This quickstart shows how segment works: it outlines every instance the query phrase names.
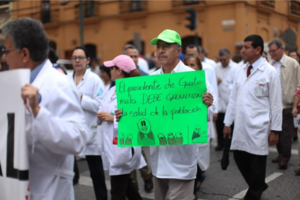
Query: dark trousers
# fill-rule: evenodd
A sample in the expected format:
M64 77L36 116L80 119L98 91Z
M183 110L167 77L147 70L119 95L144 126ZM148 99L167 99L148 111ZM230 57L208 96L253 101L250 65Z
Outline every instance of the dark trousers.
M128 199L129 200L142 200L142 198L139 193L137 189L130 178L130 174L124 174L126 175L122 175L110 176L111 182L111 200L126 200L126 196Z
M75 174L73 179L73 183L74 185L78 183L79 181L80 176L77 163L76 156L74 156L74 169L73 167L74 171L74 175Z
M286 108L288 109L283 109L283 114L282 131L279 135L279 140L277 145L277 149L279 156L280 160L284 160L288 162L291 156L291 147L292 143L291 138L291 134L293 130L294 126L293 122L293 118L291 114L292 110L292 108Z
M249 187L249 188L244 199L245 200L260 200L262 195L263 191L267 189L268 185L265 182L266 170L266 166L267 156L263 156L255 155L242 151L236 151L238 150L234 151L234 158L239 170L243 176Z
M142 155L144 158L147 164L147 165L142 168L139 169L139 170L144 181L147 180L151 179L152 178L152 174L150 168L148 166L149 164L147 160L146 155L144 151L144 148L142 148ZM130 177L133 183L137 183L137 175L136 170L135 170L131 172L131 177Z
M201 180L201 175L202 177L203 172L200 168L198 164L197 165L197 171L194 187L194 195L196 195L197 182Z
M225 113L218 113L218 117L216 122L217 136L217 146L222 147L224 146L224 139L223 135L224 123ZM234 125L232 125L231 127L232 133L231 131L231 136L233 133Z
M105 182L105 177L103 169L102 159L100 155L88 155L90 156L86 156L86 159L89 167L91 179L92 179L93 183L94 190L95 194L97 200L106 200L108 199L107 194L107 190Z

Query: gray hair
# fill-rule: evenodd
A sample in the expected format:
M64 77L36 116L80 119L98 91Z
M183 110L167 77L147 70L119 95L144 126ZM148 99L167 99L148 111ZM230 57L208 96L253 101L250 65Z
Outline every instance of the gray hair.
M139 55L139 50L133 45L130 45L126 46L123 50L122 54L126 55L126 50L129 49L135 49L138 53Z
M47 35L41 22L38 21L31 18L20 18L9 22L3 27L2 32L5 37L7 36L10 37L16 50L19 51L23 48L27 48L29 50L31 59L36 62L40 62L45 60L48 56L49 48L49 41Z
M219 51L219 56L223 56L230 57L230 51L226 48L221 48Z
M273 39L268 43L268 47L269 47L274 44L279 48L283 48L284 50L285 47L281 40L277 38L274 39Z
M175 47L177 50L180 46L181 47L178 43L175 43Z

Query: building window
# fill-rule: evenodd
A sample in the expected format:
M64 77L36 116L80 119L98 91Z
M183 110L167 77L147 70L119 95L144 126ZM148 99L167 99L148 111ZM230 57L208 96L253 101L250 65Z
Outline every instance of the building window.
M121 0L120 5L120 12L123 13L136 12L143 11L147 9L147 1L145 0L134 0L130 1L126 0Z
M96 16L98 15L98 3L94 1L85 1L87 2L83 2L83 16L86 18ZM79 18L80 12L80 4L76 4L78 5L75 5L75 18Z
M0 2L0 6L9 5L9 3L12 1L3 1L1 0Z
M261 1L258 1L261 5L266 6L272 8L276 7L275 6L275 0L265 0Z
M42 23L47 23L51 22L51 15L50 8L51 8L50 4L50 0L44 0L42 1L41 10L41 19Z
M200 2L200 0L173 0L172 3L173 7L183 6L184 5L188 5L199 4ZM201 0L202 2L205 0Z
M290 3L290 12L291 14L300 15L300 2L298 1L291 0Z

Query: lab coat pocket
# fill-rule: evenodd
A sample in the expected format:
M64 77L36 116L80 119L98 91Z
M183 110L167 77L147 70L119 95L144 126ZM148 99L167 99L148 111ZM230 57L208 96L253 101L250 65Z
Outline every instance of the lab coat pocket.
M267 97L269 96L268 85L267 81L264 79L260 79L262 80L258 80L256 84L258 85L256 86L255 87L255 93L256 97Z
M167 146L168 155L167 156L170 162L175 164L186 165L191 165L196 162L196 150L197 146L193 145L180 145L176 146Z

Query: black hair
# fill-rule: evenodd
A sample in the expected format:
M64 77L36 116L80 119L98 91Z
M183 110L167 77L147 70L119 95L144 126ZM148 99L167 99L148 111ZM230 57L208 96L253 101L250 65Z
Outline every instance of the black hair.
M89 53L86 48L81 46L78 46L74 48L72 52L72 54L73 54L75 50L79 49L83 51L84 51L86 57L89 58L90 57Z
M246 42L250 41L253 48L261 47L261 50L260 55L261 53L261 56L264 51L264 42L261 36L259 35L257 35L253 34L255 35L250 35L245 38L244 41L245 42Z
M49 48L49 50L48 57L52 64L55 64L57 62L58 58L58 57L54 49L53 48Z
M190 48L191 49L196 48L199 55L201 53L200 50L199 46L192 44L189 45L185 48Z
M111 80L111 75L110 70L112 70L108 67L103 66L105 65L101 65L100 68L100 70L106 72L108 75Z

